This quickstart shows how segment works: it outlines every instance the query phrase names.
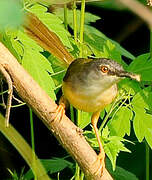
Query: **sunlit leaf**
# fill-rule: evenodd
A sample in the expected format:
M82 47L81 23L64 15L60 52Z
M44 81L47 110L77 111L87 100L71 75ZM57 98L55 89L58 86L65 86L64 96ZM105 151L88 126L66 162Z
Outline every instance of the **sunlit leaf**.
M130 152L124 145L122 142L124 141L124 139L120 137L116 136L113 136L107 135L111 132L108 130L107 131L108 127L107 126L103 129L102 136L104 140L104 149L106 153L106 154L110 160L111 161L113 170L115 170L116 164L116 159L118 155L119 152L122 151L126 152Z
M146 113L146 109L151 109L152 95L152 91L148 88L146 88L135 95L132 102L134 113L135 111L135 115L133 123L135 133L140 143L143 139L145 137L149 145L152 147L152 133L151 135L152 129L152 115Z
M150 58L150 54L148 53L146 54L144 54L139 56L133 61L132 62L129 66L128 69L130 71L141 75L141 79L144 81L151 81L152 79L152 58Z
M34 50L24 49L24 55L22 60L22 64L23 66L32 76L39 84L42 88L42 89L46 91L51 98L55 100L56 98L54 91L55 87L54 83L48 72L52 72L53 73L51 66L51 65L45 57L38 52Z
M124 106L125 107L121 107L120 109L113 118L113 119L109 121L108 126L110 129L111 135L113 135L114 137L114 135L122 137L124 137L125 134L130 135L130 121L132 117L132 111Z
M56 15L49 13L47 13L47 8L41 5L37 4L36 4L30 8L29 7L29 11L30 11L36 15L47 27L57 34L58 37L60 38L64 45L71 49L72 49L72 47L69 40L68 36L70 36L69 32L65 30L64 25L63 27L63 23Z

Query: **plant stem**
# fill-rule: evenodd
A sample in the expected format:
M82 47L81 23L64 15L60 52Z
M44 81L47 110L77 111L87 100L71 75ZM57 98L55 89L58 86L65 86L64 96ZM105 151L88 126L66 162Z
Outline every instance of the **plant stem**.
M148 146L147 142L145 142L146 156L146 180L149 180L150 176L149 175L150 170L149 172L149 163L150 165L149 154L150 150L149 149L149 144Z
M79 126L81 122L81 110L77 110L77 126Z
M74 122L74 109L72 105L70 105L70 113L72 122Z
M81 170L80 179L81 180L85 179L84 178L84 174Z
M83 41L84 29L84 25L85 11L85 0L82 0L81 5L81 13L80 28L80 57L83 57Z
M124 95L123 93L118 100L115 100L115 101L112 105L108 113L102 123L99 129L99 131L101 131L106 123L109 117L113 110L116 106L119 101L122 100L122 99Z
M76 162L76 167L75 176L75 180L81 180L79 179L80 175L80 168Z
M77 9L76 5L76 1L74 0L73 5L73 24L74 34L74 38L76 44L77 42L77 16L76 7Z
M33 117L32 109L30 107L29 109L30 115L30 119L31 133L31 141L32 149L35 153L35 149L34 136L34 130Z
M68 13L67 5L65 3L64 8L64 24L66 31L68 28L68 23L67 19Z
M32 110L33 109L29 108L30 117L30 121L31 133L31 143L33 152L35 152L35 148L34 135L34 129L33 116ZM35 168L36 161L35 163L36 159L35 155L34 153L32 159L33 157L33 167ZM34 179L36 180L37 179L36 175Z

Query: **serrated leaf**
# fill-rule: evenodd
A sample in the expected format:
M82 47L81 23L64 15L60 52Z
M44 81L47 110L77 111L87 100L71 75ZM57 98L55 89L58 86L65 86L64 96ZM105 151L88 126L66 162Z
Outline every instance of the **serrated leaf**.
M133 123L135 133L140 143L143 139L145 137L149 145L152 147L152 143L151 139L152 139L151 133L152 129L152 117L151 115L146 113L146 109L151 109L152 95L151 89L150 88L146 88L135 95L132 101L133 109L135 113L135 115Z
M31 75L38 83L42 88L51 98L55 100L56 98L54 91L55 87L54 83L48 72L54 73L53 72L51 65L48 61L43 55L38 52L34 50L24 49L24 55L22 60L22 64L23 66Z
M126 107L124 106L125 107L121 107L120 109L115 115L108 123L108 127L110 128L111 135L114 136L118 136L123 137L126 135L124 134L130 135L130 121L132 117L132 111Z
M37 4L33 5L33 6L29 8L29 12L30 11L36 15L47 27L57 34L58 37L60 38L64 45L71 49L72 49L72 47L69 40L68 36L70 36L69 32L65 30L64 25L63 27L63 23L56 15L49 13L47 13L47 8L39 4Z
M122 142L125 141L123 138L116 136L110 136L110 132L108 126L107 126L103 129L102 133L102 137L104 141L104 149L106 154L109 158L112 164L113 171L115 169L116 165L116 159L118 155L119 152L121 151L130 152L124 145Z
M126 148L125 148L123 143L120 141L123 141L123 139L119 137L115 136L111 136L110 138L109 136L107 143L104 144L104 149L106 153L106 154L111 161L113 169L114 170L115 170L116 164L116 159L118 155L119 152L122 151L127 152L131 152Z
M150 54L148 53L146 54L144 54L139 56L135 59L134 60L129 66L128 69L128 71L130 71L141 75L141 79L144 81L151 81L152 79L152 58L150 58Z
M47 160L41 159L41 163L42 163L46 170L46 172L48 172L50 174L56 173L61 171L67 167L71 169L73 168L73 164L70 162L62 158L54 158L49 160ZM34 178L34 176L31 169L24 175L24 178L29 180Z
M20 59L20 57L17 51L13 45L12 41L14 41L14 40L10 34L7 34L7 31L5 34L4 32L0 38L0 40L9 50L19 61Z

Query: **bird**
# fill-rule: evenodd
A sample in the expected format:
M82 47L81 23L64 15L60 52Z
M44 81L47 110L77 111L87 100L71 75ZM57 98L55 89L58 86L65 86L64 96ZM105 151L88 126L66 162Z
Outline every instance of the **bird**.
M69 103L75 108L83 111L92 113L91 122L93 128L99 145L99 152L97 161L99 160L101 165L99 169L103 172L105 165L105 154L100 135L98 130L97 125L101 111L116 98L118 91L117 87L117 83L121 80L125 78L129 78L140 82L140 75L125 71L122 65L121 65L114 60L102 57L100 58L79 58L75 59L67 50L61 41L55 33L50 30L33 14L28 12L26 20L23 26L28 35L33 39L42 47L58 58L62 62L64 66L66 66L67 70L63 79L62 86L62 90L63 94L59 102L59 106L57 108L57 115L55 119L62 119L62 116L65 112L66 104Z

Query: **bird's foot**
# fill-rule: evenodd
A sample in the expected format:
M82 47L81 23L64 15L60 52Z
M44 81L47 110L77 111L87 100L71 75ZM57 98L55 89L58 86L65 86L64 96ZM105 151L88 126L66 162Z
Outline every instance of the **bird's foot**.
M101 174L101 177L105 168L105 152L103 152L103 151L99 153L97 157L97 159L94 163L94 166L99 166L96 172L95 171L95 175L100 174Z
M65 113L65 105L66 104L62 103L58 105L56 109L55 114L56 114L54 119L53 122L57 121L58 120L60 122L62 120L63 116Z

